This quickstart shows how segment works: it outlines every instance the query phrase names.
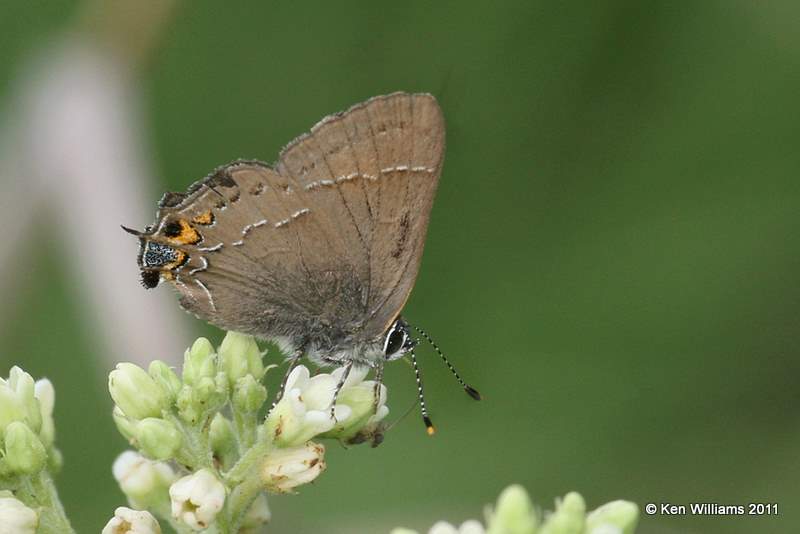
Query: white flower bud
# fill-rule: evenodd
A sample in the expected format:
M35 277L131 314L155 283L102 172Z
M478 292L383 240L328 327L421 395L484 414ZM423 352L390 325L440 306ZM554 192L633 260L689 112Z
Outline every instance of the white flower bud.
M5 491L0 494L0 534L35 534L38 526L38 516L36 512L26 506L12 495L11 492Z
M459 527L457 528L449 523L442 521L438 522L432 526L428 533L429 534L485 534L485 530L481 523L475 520L468 520Z
M310 441L301 446L283 449L275 449L268 454L261 465L261 477L267 490L276 493L285 493L300 485L313 481L326 467L324 460L325 447Z
M290 447L300 445L317 435L331 430L336 423L346 421L352 412L350 407L343 405L337 405L335 411L335 421L331 416L331 407L338 380L329 374L319 374L313 377L305 366L299 365L292 370L288 377L282 398L270 413L266 423L267 429L279 447Z
M160 526L156 519L147 511L139 511L124 507L118 507L115 511L115 515L105 526L102 531L102 534L161 534Z
M41 429L39 433L41 440L47 448L53 444L55 436L55 426L53 416L55 397L55 391L51 382L45 378L36 381L34 385L34 397L38 400L42 422Z
M226 491L223 485L210 470L203 469L193 474L186 476L173 483L169 490L171 501L172 515L178 520L182 522L194 530L201 530L209 527L223 507L226 495Z
M139 453L129 450L120 454L114 462L112 469L113 475L131 505L137 508L153 508L169 499L168 490L169 486L176 480L177 476L167 463L148 460Z

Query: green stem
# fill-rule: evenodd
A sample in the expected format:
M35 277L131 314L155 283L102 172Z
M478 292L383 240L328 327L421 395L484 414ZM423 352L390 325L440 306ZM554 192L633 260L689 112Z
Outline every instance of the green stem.
M240 454L252 447L256 438L257 413L244 413L234 409L233 414L234 423L238 441Z
M199 427L195 425L188 425L179 417L171 413L167 418L179 429L183 435L184 441L180 449L179 454L176 460L180 463L190 468L194 471L204 468L213 469L213 463L210 449L208 442L206 425Z
M235 465L224 475L227 487L233 488L227 499L226 508L228 523L232 533L237 532L246 513L260 492L264 490L259 468L260 464L273 448L272 440L263 439L256 442L249 448Z
M71 526L58 496L55 485L50 475L47 471L43 471L38 475L34 475L28 479L29 490L32 494L41 508L39 519L39 525L38 534L74 534L75 532Z

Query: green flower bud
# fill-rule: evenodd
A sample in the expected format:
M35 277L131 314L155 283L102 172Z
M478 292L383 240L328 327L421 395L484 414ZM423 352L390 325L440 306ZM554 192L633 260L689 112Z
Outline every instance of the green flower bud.
M176 401L179 416L185 421L192 424L196 423L200 419L201 413L199 404L194 401L194 389L190 386L184 385L179 392Z
M542 526L538 534L580 534L584 533L586 508L584 500L577 492L569 492L556 506L556 510L550 515Z
M6 464L10 470L18 474L29 475L37 473L44 467L47 457L47 452L37 435L24 423L16 421L9 424L6 430L5 441L5 458Z
M228 385L226 376L219 372L215 378L207 377L202 377L192 385L184 385L181 389L176 400L179 415L184 420L192 424L198 423L208 414L221 408L228 399Z
M159 360L155 360L149 364L148 373L164 392L170 402L174 401L182 385L181 381L173 370L166 363Z
M14 366L10 371L8 383L11 388L15 391L23 409L26 414L26 421L31 430L38 433L41 427L41 410L38 401L35 397L35 383L32 377L18 366Z
M25 412L13 390L7 384L4 380L0 379L0 438L4 435L5 430L10 423L16 421L25 421Z
M217 413L210 424L209 433L209 440L214 456L224 460L230 458L237 452L237 444L232 422L220 413Z
M533 534L537 530L538 518L535 510L526 491L521 485L516 484L508 487L500 494L496 506L492 512L487 513L487 534Z
M137 422L127 417L118 406L115 406L112 412L112 417L117 428L121 435L130 443L134 443L137 431Z
M203 378L214 378L217 372L216 357L213 347L209 341L205 338L198 338L194 343L191 348L186 351L184 356L183 377L184 383L193 386L197 385Z
M586 522L586 530L587 534L593 534L596 530L599 531L610 526L621 530L621 534L633 534L637 525L639 513L638 508L634 503L622 500L613 501L601 506L587 515Z
M263 376L265 371L261 354L253 336L228 331L219 348L220 367L227 375L231 385L235 384L238 380L246 375L252 375L258 382Z
M247 374L237 380L234 390L233 399L233 405L236 410L247 413L257 412L266 400L267 396L267 389L255 379L253 375Z
M124 414L133 419L143 419L149 417L159 417L164 409L168 408L168 399L165 393L143 369L131 363L119 363L109 376L109 391L116 404Z
M166 460L172 458L181 445L183 438L182 434L171 422L158 418L147 418L140 421L137 426L137 438L140 450L151 458L158 460Z
M51 474L56 474L60 472L63 465L63 456L61 452L56 448L51 448L49 452L48 459L48 469Z
M13 421L23 421L35 432L39 433L42 422L41 410L38 401L35 397L35 383L30 375L15 365L10 371L8 381L0 379L0 436L1 438L7 425Z
M55 425L53 417L54 404L55 400L55 392L52 383L47 379L40 379L35 382L34 387L34 394L39 404L40 412L42 423L39 435L43 443L47 448L53 445L55 437Z

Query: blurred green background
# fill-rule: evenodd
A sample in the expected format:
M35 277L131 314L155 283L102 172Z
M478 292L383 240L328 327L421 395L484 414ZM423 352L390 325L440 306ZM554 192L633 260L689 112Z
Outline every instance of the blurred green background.
M274 533L385 532L397 524L426 530L437 518L458 522L477 516L509 482L522 482L543 507L573 488L583 493L591 508L618 497L648 504L779 502L780 517L642 517L639 533L787 533L800 531L799 330L800 283L798 104L800 84L800 4L793 2L706 1L702 2L338 2L309 4L202 0L182 3L138 72L160 188L180 190L218 165L241 156L274 161L280 148L323 116L376 94L399 90L435 92L448 123L448 151L420 275L405 315L431 332L463 374L487 397L480 405L465 397L432 352L423 358L429 403L440 433L429 439L415 414L396 426L379 449L329 447L327 473L297 496L271 498ZM110 475L110 463L126 445L113 427L104 376L92 351L93 326L79 320L83 299L60 264L61 249L43 235L16 302L8 302L0 334L2 374L15 362L56 383L58 441L67 462L58 482L66 506L80 532L97 532L123 498ZM74 1L0 2L0 99L4 98L19 64L42 43L71 24L78 6ZM406 365L387 368L390 405L397 416L414 400L413 377ZM222 333L195 321L197 330L219 343Z

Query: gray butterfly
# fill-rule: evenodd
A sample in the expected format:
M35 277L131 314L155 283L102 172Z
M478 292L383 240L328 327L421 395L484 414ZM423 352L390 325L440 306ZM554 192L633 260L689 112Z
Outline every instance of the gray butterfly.
M328 116L284 148L274 167L257 161L236 161L221 167L183 193L165 193L159 204L156 221L142 232L126 229L140 238L139 264L144 287L152 288L165 279L179 292L181 307L216 326L275 341L296 361L302 354L320 365L346 365L346 375L353 365L373 367L380 379L384 361L397 359L413 349L416 342L401 314L419 270L432 203L443 163L445 142L443 114L433 95L396 93L375 97L338 114Z

